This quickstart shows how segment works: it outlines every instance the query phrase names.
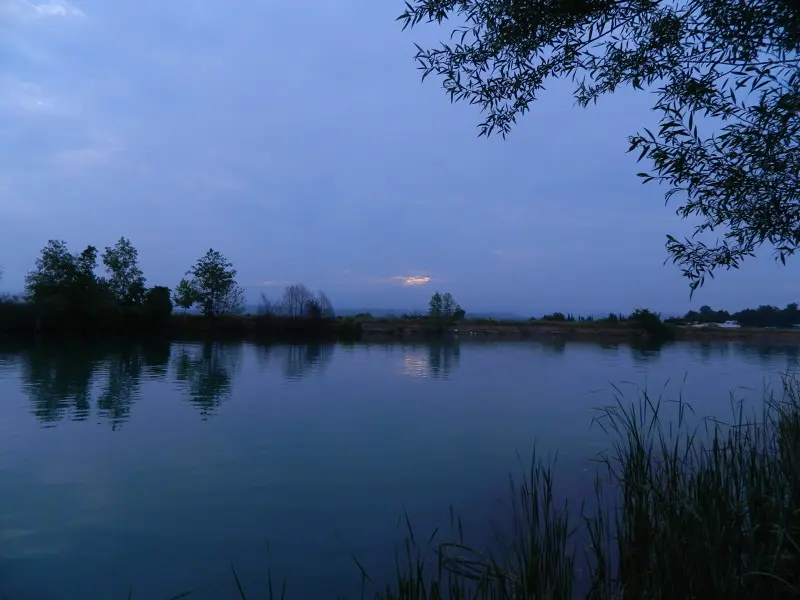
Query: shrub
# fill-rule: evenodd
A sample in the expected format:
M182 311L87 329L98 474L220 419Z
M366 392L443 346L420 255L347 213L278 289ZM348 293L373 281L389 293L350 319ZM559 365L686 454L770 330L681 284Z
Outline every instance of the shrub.
M164 286L155 286L150 288L146 291L142 307L143 313L148 320L161 321L168 319L172 313L173 307L169 288Z
M659 313L652 312L647 309L636 309L628 318L635 328L641 331L648 337L655 340L665 340L672 338L672 329L662 321Z

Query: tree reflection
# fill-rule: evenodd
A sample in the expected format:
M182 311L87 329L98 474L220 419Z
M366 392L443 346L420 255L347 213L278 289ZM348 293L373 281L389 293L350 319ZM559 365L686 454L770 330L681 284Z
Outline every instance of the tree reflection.
M263 345L258 347L257 352L258 360L262 365L267 366L275 360L280 361L281 372L286 379L292 381L298 381L312 374L323 371L331 361L335 347L330 344L296 344L294 345Z
M431 343L428 347L428 363L431 375L435 378L447 378L453 369L459 365L460 361L460 344L456 342L448 343Z
M667 342L644 338L640 339L636 338L630 341L630 349L633 360L638 363L648 363L655 362L661 358L662 351L669 343Z
M460 344L456 341L445 342L438 341L427 344L423 349L414 345L410 346L403 346L403 359L402 374L416 378L424 378L428 377L446 379L459 364L460 360Z
M211 342L206 342L200 345L185 345L177 351L174 363L176 381L180 383L184 392L205 419L212 415L224 399L230 395L233 373L238 362L241 346Z
M61 420L86 420L89 416L94 402L98 416L109 421L113 429L117 429L129 416L131 407L139 392L145 365L152 364L158 378L166 377L170 343L166 341L152 341L149 345L135 344L84 344L75 340L62 340L57 343L39 343L18 349L22 368L22 386L32 405L32 412L39 422L51 425Z
M554 354L564 354L567 344L567 340L561 336L552 336L548 338L543 338L540 342L543 347L547 348L547 350Z
M333 354L333 346L320 344L308 344L300 345L282 346L283 354L283 373L285 378L292 381L297 381L313 373L322 371L329 363Z
M786 361L786 368L792 369L796 368L800 354L800 349L797 345L776 343L750 344L743 343L734 346L737 354L752 361L753 360L763 365L767 365L771 366L777 358L784 358Z
M127 420L130 414L130 408L138 394L141 382L143 362L141 347L128 346L116 353L111 354L105 361L106 365L107 377L106 383L97 400L97 406L99 415L109 420L113 430L117 430L122 423Z
M711 342L703 340L697 348L697 350L700 355L700 361L707 364L712 362L716 359L724 358L730 350L730 343L726 342Z
M75 344L68 348L61 346L38 344L23 353L22 386L32 405L32 412L39 421L48 424L53 424L69 416L72 420L84 420L89 417L91 402L91 389L94 379L95 372L101 360L101 355L92 349Z
M144 375L153 379L163 379L168 375L171 350L171 345L167 340L154 338L146 340L141 344L142 356L142 361L145 368Z

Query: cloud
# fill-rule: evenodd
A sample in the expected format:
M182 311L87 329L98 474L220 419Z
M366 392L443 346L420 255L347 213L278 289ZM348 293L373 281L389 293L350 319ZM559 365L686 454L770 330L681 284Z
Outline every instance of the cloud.
M78 8L63 0L38 4L27 0L12 0L10 5L3 8L3 12L22 17L83 17L86 15Z
M413 287L425 285L432 282L432 277L425 275L399 275L395 276L376 278L369 278L373 281L378 283L399 284L408 287Z
M416 274L388 276L380 277L356 274L350 268L344 270L344 275L348 277L371 283L388 284L396 285L399 284L408 287L413 287L425 285L433 281L432 277L417 272Z
M431 278L427 276L395 276L391 278L393 281L397 281L401 282L405 286L416 286L425 285L431 282Z

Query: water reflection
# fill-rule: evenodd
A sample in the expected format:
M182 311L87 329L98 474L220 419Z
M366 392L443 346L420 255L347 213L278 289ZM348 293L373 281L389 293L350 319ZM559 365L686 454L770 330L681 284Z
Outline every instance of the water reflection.
M143 362L141 348L134 348L126 347L118 353L111 355L107 360L107 380L97 400L97 406L99 414L110 422L112 430L116 430L129 416L131 406L139 393L143 367Z
M258 347L258 358L262 366L267 366L274 362L278 362L281 366L281 372L288 381L298 381L312 374L323 372L332 359L335 346L330 344L303 344L301 345L266 345Z
M728 344L717 344L707 341L702 341L693 346L694 351L692 353L702 364L708 364L712 362L716 359L720 359L730 356L731 352L732 346Z
M128 417L130 409L138 394L141 381L144 376L162 378L167 375L164 365L169 363L170 344L165 341L149 341L145 343L113 345L89 344L74 340L66 340L59 343L38 343L17 348L2 348L20 359L22 388L29 398L33 415L46 426L51 426L62 420L82 421L88 419L94 403L99 418L110 423L112 429L117 429Z
M143 376L146 378L155 379L164 378L168 373L171 354L171 345L162 341L157 341L151 340L141 344L143 366L144 364Z
M236 384L237 370L245 350L254 354L260 365L290 381L296 381L324 372L333 359L335 346L325 344L283 345L252 345L208 342L185 344L153 339L131 342L90 342L72 339L49 339L34 343L29 339L0 339L0 374L13 372L28 399L30 412L43 426L50 427L62 421L81 421L94 418L116 430L128 420L139 398L150 393L147 386L162 382L172 382L205 419L211 416L232 392ZM539 351L560 355L580 345L581 352L591 352L593 346L598 357L627 352L637 365L653 365L671 354L664 349L676 346L689 362L706 364L737 359L753 365L764 365L796 375L800 372L800 346L793 344L749 344L736 341L673 343L663 347L641 344L573 342L555 338L544 342L519 342ZM399 372L414 378L446 379L460 366L461 348L493 346L491 341L452 341L417 345L387 345L384 350L400 359ZM340 348L353 353L355 346L351 344Z
M782 354L786 359L788 367L796 368L800 354L800 347L796 346L785 346L781 347L769 346L759 346L754 349L756 353L762 362L769 362L777 354Z
M77 347L66 353L63 348L41 346L22 356L22 387L30 399L34 416L42 423L51 424L68 417L74 420L85 420L89 416L91 401L91 388L98 357Z
M544 346L555 354L563 354L566 350L568 341L564 338L559 336L554 336L548 339L547 339L542 342Z
M609 353L613 353L615 354L619 352L621 345L619 342L610 342L602 341L597 344L606 352Z
M653 342L642 340L637 340L637 342L630 345L630 351L633 361L638 364L648 364L657 362L661 358L662 350L668 345L662 342Z
M204 419L213 414L222 401L230 395L234 370L240 361L242 345L226 344L214 342L205 342L201 344L179 345L174 351L174 376L179 387L199 411Z
M439 378L446 379L454 368L458 367L460 360L460 344L456 342L433 342L422 348L415 346L405 346L404 351L401 373L408 376L418 378Z

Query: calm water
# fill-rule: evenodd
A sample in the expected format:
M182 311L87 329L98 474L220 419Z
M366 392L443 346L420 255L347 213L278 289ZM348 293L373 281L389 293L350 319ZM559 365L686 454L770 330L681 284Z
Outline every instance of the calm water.
M699 414L730 416L730 392L755 404L766 384L776 384L779 373L796 368L800 347L755 347L733 343L672 345L657 351L636 350L624 345L502 343L449 345L259 346L244 344L149 343L132 346L71 344L0 346L0 591L13 600L124 598L131 583L135 598L154 599L196 588L198 598L232 598L230 563L254 591L263 591L267 565L278 578L286 577L291 598L329 598L359 590L359 575L350 556L355 554L378 579L392 566L394 544L404 537L396 522L406 509L421 534L447 524L450 504L464 517L467 528L479 536L505 496L509 472L519 472L517 452L527 459L536 440L540 452L558 452L557 475L568 490L586 488L586 459L605 447L602 431L589 425L597 407L612 402L611 382L635 396L634 385L658 391L670 380L666 396L676 397L681 387Z

